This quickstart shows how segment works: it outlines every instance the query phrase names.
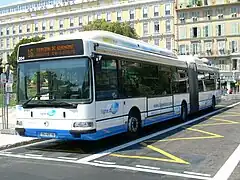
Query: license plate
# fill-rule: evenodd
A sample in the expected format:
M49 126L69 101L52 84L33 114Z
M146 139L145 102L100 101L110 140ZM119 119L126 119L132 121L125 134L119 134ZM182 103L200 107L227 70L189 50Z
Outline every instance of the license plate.
M56 137L56 134L55 133L41 132L40 135L42 137L48 137L52 138Z

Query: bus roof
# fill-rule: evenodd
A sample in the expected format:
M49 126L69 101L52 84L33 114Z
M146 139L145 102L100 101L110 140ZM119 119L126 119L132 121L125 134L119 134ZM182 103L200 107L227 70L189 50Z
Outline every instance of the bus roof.
M174 58L177 58L177 55L168 49L162 48L157 47L159 46L151 45L142 41L131 38L118 34L107 31L99 30L93 30L91 31L86 31L78 32L71 34L56 36L42 40L42 41L34 43L30 43L30 44L34 44L46 42L57 41L65 40L78 39L89 40L101 42L110 44L118 46L126 47L127 48L139 50L151 53L157 54Z

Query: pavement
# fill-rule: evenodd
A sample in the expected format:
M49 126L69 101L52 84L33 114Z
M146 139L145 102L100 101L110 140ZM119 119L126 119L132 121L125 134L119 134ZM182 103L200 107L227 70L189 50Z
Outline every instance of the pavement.
M167 180L184 179L227 180L239 180L240 176L239 172L240 164L240 105L223 109L219 106L215 113L208 111L190 118L185 124L175 120L165 123L161 123L145 129L144 134L137 139L130 139L123 135L121 135L96 142L72 141L61 141L51 140L39 142L7 149L0 151L0 179L7 180L21 179L28 180L36 179L34 180L50 179L48 180L63 179L74 180L79 178L89 180L98 178L103 179L126 179L137 180L142 179L146 180L161 179ZM226 106L237 102L229 99L222 102L221 106Z

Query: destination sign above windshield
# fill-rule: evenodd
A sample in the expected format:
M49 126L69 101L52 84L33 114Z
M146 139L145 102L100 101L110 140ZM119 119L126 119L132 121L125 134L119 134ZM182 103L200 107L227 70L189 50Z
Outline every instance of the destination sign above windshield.
M50 58L53 57L70 56L79 55L83 55L84 53L83 43L82 40L69 40L65 41L59 41L42 43L23 46L22 45L19 49L19 56L18 60L21 61L32 59Z

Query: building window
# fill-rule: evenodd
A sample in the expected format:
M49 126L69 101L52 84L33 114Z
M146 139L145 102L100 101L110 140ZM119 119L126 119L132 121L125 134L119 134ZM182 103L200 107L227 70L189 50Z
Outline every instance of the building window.
M111 13L109 13L111 12L107 13L107 21L110 22L111 20Z
M209 55L207 56L212 55L212 42L205 42L204 45L206 55Z
M212 10L207 10L205 11L204 12L204 16L206 20L211 20L212 12Z
M0 29L0 35L3 36L3 31L4 30Z
M155 39L154 40L154 45L159 46L159 39L157 38Z
M216 31L217 35L218 36L223 36L224 34L224 25L222 24L220 24L216 26L216 29L217 33Z
M209 37L209 29L208 25L206 26L204 26L204 37Z
M59 21L59 28L63 28L63 23L64 23L62 19L60 20Z
M48 36L53 37L53 33L49 33L51 34Z
M154 33L159 33L159 22L154 22Z
M217 12L218 19L223 19L224 11L224 9L223 8L219 8L215 11Z
M31 25L27 24L27 31L29 34L30 30L30 26Z
M166 4L165 7L165 15L171 15L171 8L170 10L171 5L170 4Z
M234 41L231 41L229 42L229 46L231 53L236 53L238 50L237 46L237 42L235 39Z
M121 21L122 17L121 19L121 11L118 11L117 14L117 21Z
M166 48L169 50L173 49L172 48L171 43L172 45L171 40L171 39L172 38L168 37L166 39Z
M7 44L7 48L11 47L10 46L10 40L8 38L6 42Z
M89 15L88 18L88 23L90 23L94 20L93 19L92 15Z
M232 70L237 70L237 61L239 60L235 59L232 59Z
M171 25L170 20L166 20L166 32L171 32Z
M73 27L74 25L74 18L72 16L70 19L70 27Z
M143 35L147 35L148 33L148 23L143 23Z
M179 39L186 39L186 27L179 27Z
M13 26L12 29L12 34L15 34L16 33L15 28L15 26Z
M79 17L79 26L82 26L83 25L82 18L83 17Z
M96 14L96 19L99 20L101 19L101 14L99 13Z
M217 45L218 43L218 51L219 55L221 55L225 54L225 52L226 42L224 41L218 41Z
M133 20L135 17L135 10L133 9L131 9L129 13L130 13L130 20Z
M54 20L50 20L49 24L50 30L53 30L54 24Z
M6 34L9 35L10 34L9 29L9 27L7 27Z
M191 31L191 36L194 38L198 38L200 35L200 29L196 27L194 27L191 29L192 33Z
M185 46L186 45L180 45L179 48L179 54L182 55L186 55Z
M38 30L38 23L36 21L35 26L35 32L39 31Z
M231 27L232 35L238 35L239 34L238 31L238 23L232 23Z
M234 7L230 9L232 10L231 11L232 17L237 17L237 9L238 8Z
M148 9L149 8L145 7L143 9L143 18L147 18L148 16Z
M16 42L16 38L14 36L13 41L13 45L15 48Z
M181 12L179 14L179 19L181 24L184 24L185 22L186 17L187 19L187 13Z
M160 16L159 15L159 6L154 6L154 17Z
M192 43L191 46L191 51L192 55L199 54L201 51L201 44L199 43Z
M46 23L45 19L42 23L42 30L45 31L46 29Z

